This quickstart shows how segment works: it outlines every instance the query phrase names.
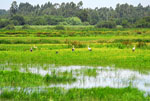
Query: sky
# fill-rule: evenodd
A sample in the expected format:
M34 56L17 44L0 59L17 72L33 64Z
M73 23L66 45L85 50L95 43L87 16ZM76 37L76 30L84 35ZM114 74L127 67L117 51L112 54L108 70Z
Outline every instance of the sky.
M144 6L150 5L150 0L14 0L16 1L17 1L18 5L20 2L26 3L25 2L31 3L30 4L34 5L41 4L39 5L44 4L49 1L53 3L57 3L68 2L72 2L72 1L76 3L80 2L78 1L83 1L83 5L84 3L83 7L86 8L91 8L100 7L98 8L103 7L111 7L115 8L116 4L121 3L119 4L124 4L126 3L131 4L136 6L140 3ZM13 0L1 0L0 3L0 9L6 9L8 10L10 8L11 4L13 1Z

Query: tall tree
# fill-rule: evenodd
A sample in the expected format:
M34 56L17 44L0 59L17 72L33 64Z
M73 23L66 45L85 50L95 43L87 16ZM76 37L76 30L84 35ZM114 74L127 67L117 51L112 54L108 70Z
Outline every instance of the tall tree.
M15 15L17 13L18 7L17 2L15 1L13 1L10 8L10 12L11 16Z

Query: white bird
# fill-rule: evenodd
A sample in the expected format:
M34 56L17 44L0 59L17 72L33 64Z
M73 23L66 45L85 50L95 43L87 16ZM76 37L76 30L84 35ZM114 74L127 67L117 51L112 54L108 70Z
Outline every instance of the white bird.
M89 47L89 46L88 44L88 50L91 51L93 50Z
M73 51L75 51L74 44L72 50Z
M132 49L133 53L134 52L136 47L134 46Z
M35 45L32 47L36 49L37 48Z

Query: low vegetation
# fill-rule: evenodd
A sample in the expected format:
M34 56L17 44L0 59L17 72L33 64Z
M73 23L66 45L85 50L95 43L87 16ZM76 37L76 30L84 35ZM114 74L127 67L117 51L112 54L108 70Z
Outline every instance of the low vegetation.
M76 79L72 77L68 77L65 75L57 76L56 74L54 75L48 75L48 74L43 77L42 76L38 74L26 73L21 73L18 71L0 71L0 86L3 87L34 87L41 86L45 85L45 86L49 84L49 85L52 84L61 83L74 82Z
M29 71L25 72L18 72L22 68L29 70L29 64L31 68L34 68L40 66L41 68L46 70L50 67L52 67L48 65L61 66L68 66L73 65L98 67L97 66L130 69L137 70L143 73L150 71L150 53L149 48L150 50L149 38L150 40L149 30L145 28L141 29L137 28L129 29L116 28L112 29L100 29L93 26L41 26L28 26L15 26L15 29L11 30L1 29L0 32L0 72L0 87L3 89L0 89L0 100L36 100L47 101L51 100L55 101L62 100L60 101L95 100L107 101L109 100L114 101L128 101L133 100L146 101L150 99L149 96L144 96L145 92L139 91L136 89L131 87L125 88L98 88L78 89L76 88L67 90L63 88L49 88L50 84L56 85L63 84L69 84L73 83L78 79L73 77L73 72L57 72L53 71L52 74L48 74L44 76L37 74L30 73ZM96 67L95 69L82 69L78 75L82 74L85 76L96 77L97 73ZM88 51L88 44L93 51ZM72 49L73 45L76 51L72 52ZM132 49L135 45L135 50L133 53ZM32 53L30 50L32 46ZM13 90L9 89L13 87ZM30 91L26 89L30 89L31 93Z
M109 101L107 100L116 101L135 101L146 101L150 100L150 96L144 97L143 93L135 89L128 87L129 88L124 88L118 89L110 88L106 87L108 88L100 88L82 89L73 89L67 90L56 88L45 89L42 91L38 91L38 89L32 89L36 91L32 92L29 93L25 91L27 90L21 89L18 91L17 89L13 91L9 91L5 90L0 96L0 100L30 100L47 101L59 101L57 100L64 101L88 101L86 100L95 101Z

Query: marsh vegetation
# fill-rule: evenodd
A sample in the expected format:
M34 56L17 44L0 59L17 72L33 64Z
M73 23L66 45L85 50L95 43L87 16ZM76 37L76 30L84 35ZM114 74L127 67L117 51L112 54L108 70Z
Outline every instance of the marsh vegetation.
M26 28L24 29L20 26L16 26L15 30L7 30L1 29L0 32L0 94L0 100L36 100L47 101L52 100L56 101L61 100L66 101L95 100L99 100L106 101L111 99L111 101L120 101L118 100L128 101L133 100L146 101L150 99L150 81L150 57L150 46L149 42L150 38L150 32L147 28L139 29L135 28L131 29L98 29L92 26L84 27L86 26L65 26L63 30L57 30L55 26L30 26L30 28ZM87 50L89 45L92 51ZM135 45L135 50L133 53L132 49ZM74 45L75 51L71 51ZM32 53L30 50L32 46Z

